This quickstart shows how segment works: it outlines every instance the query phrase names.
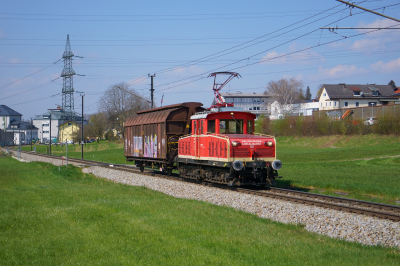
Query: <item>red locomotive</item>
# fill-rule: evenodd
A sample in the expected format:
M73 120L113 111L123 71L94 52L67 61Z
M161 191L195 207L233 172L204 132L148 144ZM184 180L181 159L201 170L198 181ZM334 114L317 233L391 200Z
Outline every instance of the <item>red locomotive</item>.
M277 171L282 167L282 162L276 159L276 142L274 137L254 133L254 121L256 116L251 113L240 111L226 111L218 112L206 111L201 104L192 102L173 105L138 112L136 116L127 119L125 126L125 155L128 161L134 160L142 172L145 166L157 167L166 172L171 173L173 169L179 170L180 175L188 178L228 184L233 186L250 185L274 185L278 175Z

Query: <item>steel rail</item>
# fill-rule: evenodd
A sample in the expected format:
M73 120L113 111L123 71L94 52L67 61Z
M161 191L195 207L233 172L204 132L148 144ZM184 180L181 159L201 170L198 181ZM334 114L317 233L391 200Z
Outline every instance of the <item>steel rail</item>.
M183 181L192 183L201 184L222 189L234 191L251 195L255 195L283 200L298 203L320 207L327 208L375 217L392 220L398 222L400 221L400 206L377 203L352 199L299 191L272 187L266 188L270 191L265 191L235 187L230 187L226 185L196 180L175 176L167 176L163 174L157 174L151 170L145 171L148 173L141 172L134 166L130 166L122 164L110 164L110 163L79 159L75 158L68 158L68 161L80 163L92 166L97 166L115 169L116 170L146 174L159 177ZM20 151L29 154L61 160L61 156L50 155L27 151Z

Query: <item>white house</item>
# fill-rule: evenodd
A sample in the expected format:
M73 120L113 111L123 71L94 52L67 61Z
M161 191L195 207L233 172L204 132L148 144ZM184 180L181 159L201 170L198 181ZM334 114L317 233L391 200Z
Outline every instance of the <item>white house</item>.
M9 124L14 121L21 121L22 116L23 115L19 113L5 105L0 105L0 129L4 131L4 130L8 128Z
M32 124L28 122L24 121L14 121L9 124L9 127L5 130L8 132L13 132L14 134L14 143L15 145L24 144L31 144L31 141L38 138L38 128L37 128Z
M340 84L324 84L322 92L319 99L319 109L322 110L363 107L385 105L398 102L400 98L395 96L395 89L390 85L384 85L368 84L366 85L338 83Z
M28 122L22 121L22 114L21 114L10 108L5 105L0 105L0 127L2 131L9 132L13 132L13 144L17 145L22 144L30 144L32 140L38 137L38 129Z
M318 111L319 109L319 102L311 100L302 100L293 104L281 105L277 102L279 101L274 101L271 105L271 113L269 117L271 120L284 118L286 116L311 116L313 111Z

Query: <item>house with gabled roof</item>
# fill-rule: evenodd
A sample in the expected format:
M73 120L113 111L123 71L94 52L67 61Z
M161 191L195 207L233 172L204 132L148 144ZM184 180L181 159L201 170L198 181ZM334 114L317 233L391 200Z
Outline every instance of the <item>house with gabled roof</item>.
M13 138L11 144L30 144L34 139L38 138L38 130L35 126L28 122L22 121L22 114L5 105L0 105L0 127L1 131L5 132L12 133Z
M0 129L4 131L4 130L8 128L10 123L14 121L21 121L22 119L22 114L21 114L18 112L5 105L0 105Z
M341 83L337 84L324 84L319 100L319 110L325 110L349 108L376 106L400 103L399 97L395 95L395 89L390 85L384 85L368 84L364 85L358 84L350 84Z

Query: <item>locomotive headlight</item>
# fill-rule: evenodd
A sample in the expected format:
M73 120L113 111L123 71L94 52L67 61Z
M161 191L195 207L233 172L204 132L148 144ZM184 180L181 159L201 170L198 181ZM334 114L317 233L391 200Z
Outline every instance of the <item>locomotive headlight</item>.
M275 170L280 170L282 166L282 162L280 160L276 160L272 162L272 168Z
M234 170L238 171L242 170L244 166L242 161L238 160L236 161L234 161L232 165L232 166L234 169Z
M269 141L264 143L266 146L272 147L273 146L273 142L272 141Z
M241 143L237 141L233 141L232 144L233 147L235 147L239 145Z

